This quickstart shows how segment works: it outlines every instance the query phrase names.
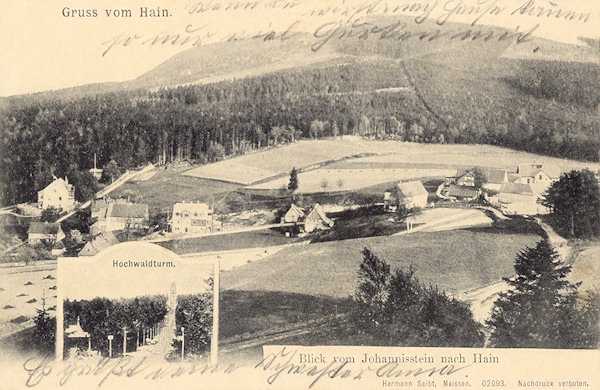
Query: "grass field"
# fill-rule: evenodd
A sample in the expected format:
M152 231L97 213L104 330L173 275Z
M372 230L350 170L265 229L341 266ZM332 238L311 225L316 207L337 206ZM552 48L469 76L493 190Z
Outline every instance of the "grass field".
M192 253L224 251L241 249L283 245L292 243L299 240L296 238L289 238L280 232L269 230L264 230L260 231L255 231L200 237L162 242L158 244L180 255Z
M174 203L185 201L210 201L212 196L218 200L225 196L225 194L237 188L236 184L203 179L182 175L183 169L162 169L158 168L153 176L147 180L140 181L128 182L113 192L108 195L112 197L126 196L131 193L137 203L145 203L149 205L150 213L164 212L171 211Z
M488 284L514 274L513 266L516 253L525 247L534 245L541 237L531 234L497 234L461 230L433 233L415 233L403 236L376 237L314 244L305 246L285 249L268 258L224 273L222 279L223 289L278 291L300 293L320 296L345 297L354 293L356 287L358 267L362 259L361 251L366 245L394 268L407 267L413 263L417 277L427 284L433 284L449 292L458 292Z
M418 168L410 169L392 169L388 168L372 169L333 169L323 168L300 173L298 176L299 187L297 193L311 193L341 191L353 191L358 189L392 181L396 181L416 179L430 177L441 178L452 175L456 173L456 169L422 169ZM264 190L271 189L275 190L286 186L289 180L289 177L283 177L267 182L248 187L249 189Z
M479 165L514 170L519 163L534 163L557 165L564 171L586 167L596 170L600 169L600 164L555 158L488 145L432 144L423 144L406 142L365 140L358 137L345 136L341 139L302 140L292 144L245 155L187 170L184 175L208 179L213 179L243 184L247 185L289 172L293 167L300 168L332 162L326 169L399 169L408 168L431 169L453 169ZM379 154L375 156L355 158L334 162L342 158L366 153ZM337 178L328 178L330 187L334 189ZM279 188L283 182L287 183L287 178L282 178L282 183L273 184L270 188ZM318 185L322 178L318 177Z

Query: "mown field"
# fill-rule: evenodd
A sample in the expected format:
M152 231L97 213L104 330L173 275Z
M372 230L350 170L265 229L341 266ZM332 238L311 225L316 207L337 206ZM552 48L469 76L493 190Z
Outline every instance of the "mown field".
M372 169L329 169L325 168L303 172L298 175L299 186L297 192L300 193L310 193L340 191L352 191L358 189L392 181L403 181L424 178L441 178L452 175L456 173L456 169L424 169L418 168L392 169L388 168ZM248 189L264 190L267 189L277 189L285 187L289 181L289 177L283 177L264 183L248 187Z
M278 175L285 175L270 183L259 186L277 189L288 182L286 175L293 167L300 168L316 165L324 165L324 170L359 169L421 169L425 170L454 169L461 167L484 166L516 170L517 164L534 162L559 166L563 171L588 167L595 170L600 169L600 164L556 158L487 145L435 144L425 144L395 141L386 141L366 140L352 136L345 136L341 139L304 140L288 145L233 158L191 169L183 174L189 176L226 181L248 185ZM321 178L314 170L301 174L306 176L308 190L320 187ZM337 177L330 177L328 187L332 190L337 190ZM352 156L366 153L379 155L332 161ZM348 186L356 186L353 176L346 179ZM343 181L347 173L339 173ZM356 175L356 177L363 177L368 179L368 175ZM331 161L331 165L324 164Z
M195 168L184 173L189 176L227 181L236 183L249 184L289 171L294 167L299 168L338 159L365 151L365 147L352 141L334 140L302 140L295 143L233 158Z
M413 264L417 277L424 283L436 285L441 289L450 292L458 292L495 282L514 273L513 266L516 253L525 247L534 245L541 237L533 234L499 234L460 230L434 233L417 233L401 236L377 237L313 244L301 247L287 248L261 261L241 267L222 274L222 289L279 291L322 296L345 297L354 293L357 281L357 271L362 258L361 251L367 245L379 256L384 259L394 268L406 268Z

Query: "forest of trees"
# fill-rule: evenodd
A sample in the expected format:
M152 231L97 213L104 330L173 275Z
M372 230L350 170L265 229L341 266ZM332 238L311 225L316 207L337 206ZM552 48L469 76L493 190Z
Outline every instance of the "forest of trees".
M163 321L167 312L167 297L163 295L155 295L153 296L143 296L131 299L119 299L113 300L98 297L90 300L65 300L64 305L64 322L66 326L76 323L79 318L82 329L90 334L91 346L93 350L101 351L103 355L108 355L108 335L114 335L112 349L115 354L123 350L123 327L128 328L127 339L128 351L135 351L138 340L143 339L144 332ZM65 347L70 348L66 342Z
M37 191L49 183L54 175L89 184L90 178L87 174L96 152L99 166L125 169L150 162L161 163L180 160L194 160L202 163L216 161L227 155L241 154L250 150L306 137L314 138L349 134L414 142L449 143L486 143L579 159L598 160L600 145L597 132L598 121L580 112L569 122L533 117L535 102L518 110L508 107L499 112L485 105L473 106L464 100L466 87L499 103L505 101L486 90L477 91L477 82L469 82L468 86L454 85L436 86L434 78L424 80L439 71L424 73L428 68L421 63L404 63L385 59L377 60L346 59L309 68L293 69L240 80L149 91L109 93L73 99L29 96L7 99L0 110L0 162L1 204L6 205L34 200ZM595 95L585 99L564 92L561 99L574 99L588 110L597 100ZM91 195L88 191L75 195L81 200ZM513 85L525 85L527 80L511 80ZM446 81L456 83L454 79L451 72ZM519 114L525 108L529 114Z

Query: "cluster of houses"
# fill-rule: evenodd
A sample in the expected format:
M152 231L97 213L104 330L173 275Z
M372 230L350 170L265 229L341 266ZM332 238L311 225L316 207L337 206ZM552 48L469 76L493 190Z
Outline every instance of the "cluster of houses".
M306 210L297 206L293 202L290 207L281 219L281 224L288 223L297 224L303 227L304 232L309 233L318 230L325 230L334 226L334 221L327 217L325 212L319 203L315 204L310 211L306 212Z
M552 184L560 178L560 169L556 166L537 164L520 164L514 172L500 169L486 168L481 167L463 170L458 170L456 175L445 179L444 187L440 192L442 196L450 199L468 201L475 199L482 195L492 205L499 208L505 214L520 215L543 214L548 212L547 208L540 203L543 195ZM484 179L480 189L476 184L476 177L479 173Z
M543 195L554 182L559 179L561 173L559 168L554 166L538 164L520 164L514 172L501 169L478 167L457 170L455 175L446 177L437 194L439 198L454 201L470 202L482 197L505 214L514 215L526 215L543 214L548 212L547 208L540 203ZM426 189L420 181L399 182L392 190L384 192L384 210L394 213L400 206L409 209L426 207L428 196Z
M547 209L541 203L542 195L554 181L558 180L561 172L557 167L539 164L520 164L513 173L507 170L481 167L458 170L455 175L446 177L443 184L438 189L437 194L439 198L455 201L471 201L482 197L506 214L529 215L547 213ZM119 200L105 199L91 201L91 217L97 220L90 228L92 238L81 251L81 255L93 255L106 247L116 244L118 240L113 232L127 230L145 230L149 228L150 218L148 205ZM169 223L171 232L178 234L210 233L215 231L215 220L213 211L206 203L192 202L174 203ZM425 208L428 204L428 193L421 181L410 181L399 183L384 193L384 210L395 213L401 206L406 209ZM38 191L38 209L53 208L68 212L75 208L74 188L66 178L57 178L42 190ZM292 204L281 219L281 223L296 224L307 233L317 230L331 228L334 223L326 214L321 206L317 203L309 211ZM55 243L60 241L66 236L58 223L40 222L30 222L28 236L30 244Z

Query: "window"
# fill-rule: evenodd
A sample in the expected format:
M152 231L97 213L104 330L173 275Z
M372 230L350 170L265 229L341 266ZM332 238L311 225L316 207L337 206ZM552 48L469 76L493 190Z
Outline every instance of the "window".
M539 180L542 180L542 176L541 173L539 176Z

